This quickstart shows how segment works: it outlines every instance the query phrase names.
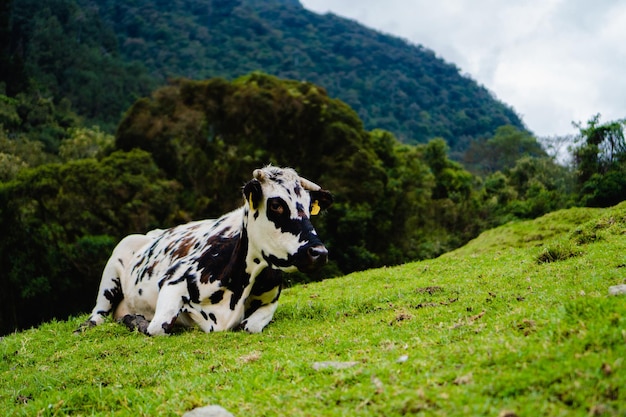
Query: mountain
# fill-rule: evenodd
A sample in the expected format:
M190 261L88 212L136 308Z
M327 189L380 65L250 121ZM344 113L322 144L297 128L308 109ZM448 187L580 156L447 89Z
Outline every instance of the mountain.
M434 137L446 138L454 156L465 150L473 139L491 137L498 127L509 124L525 131L523 123L512 108L499 101L486 89L426 48L370 29L354 21L331 14L321 15L307 10L296 0L51 0L43 4L35 0L14 1L9 11L10 19L0 20L9 26L9 40L1 53L13 62L24 62L24 70L37 87L59 97L68 97L75 109L90 121L114 127L122 114L136 98L144 96L170 78L183 77L197 79L220 77L231 79L255 71L262 71L283 78L310 81L325 88L331 96L341 99L357 111L367 129L381 128L390 131L405 143L423 143Z

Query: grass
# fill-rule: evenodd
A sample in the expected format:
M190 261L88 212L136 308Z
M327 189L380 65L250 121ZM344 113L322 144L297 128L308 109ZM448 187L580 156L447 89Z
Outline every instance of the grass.
M373 270L285 290L273 323L259 336L238 332L206 334L196 330L182 331L168 338L149 338L111 322L79 335L71 334L85 316L10 335L0 341L0 409L8 416L108 415L113 416L175 416L199 406L217 403L238 416L387 416L417 415L452 416L622 416L626 414L626 298L608 296L608 286L626 283L626 203L609 209L574 209L557 212L532 221L512 223L487 232L464 247L433 260ZM350 367L313 369L316 362L353 362Z

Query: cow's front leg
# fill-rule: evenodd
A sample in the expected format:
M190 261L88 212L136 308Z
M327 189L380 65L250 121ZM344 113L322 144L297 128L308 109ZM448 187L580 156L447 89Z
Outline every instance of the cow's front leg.
M277 303L282 289L282 272L269 268L265 268L257 277L249 295L245 302L245 306L244 319L238 327L251 333L259 333L272 319L277 307Z
M244 319L239 327L251 333L258 333L262 331L272 319L278 305L278 301L281 290L281 284L260 294L258 292L259 289L268 289L258 286L252 290L257 289L257 293L250 295L246 302Z
M268 304L266 304L259 307L246 318L242 322L240 327L244 330L251 333L259 333L270 323L277 308L279 302L275 301Z
M159 293L156 307L155 314L147 328L146 335L155 336L166 335L171 333L183 305L183 297L188 298L188 292L184 282L173 282L164 284Z

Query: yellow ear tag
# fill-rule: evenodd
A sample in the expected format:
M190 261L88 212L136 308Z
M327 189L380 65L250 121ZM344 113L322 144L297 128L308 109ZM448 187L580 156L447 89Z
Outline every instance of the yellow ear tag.
M317 215L320 211L321 208L320 208L318 200L315 200L313 204L312 203L311 211L311 215Z
M255 210L252 198L252 193L250 193L249 198L249 203L251 210Z

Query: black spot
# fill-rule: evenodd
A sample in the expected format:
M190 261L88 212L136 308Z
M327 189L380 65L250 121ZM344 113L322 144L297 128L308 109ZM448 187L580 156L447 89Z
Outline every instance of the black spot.
M201 310L200 311L200 312L202 316L205 319L203 320L208 320L208 316L205 311Z
M143 292L144 291L140 288L138 291L138 295L141 296L142 296Z
M179 261L168 269L164 275L164 277L159 281L158 286L160 290L162 287L176 272L181 265L181 262Z
M213 313L209 313L209 318L216 324L217 324L217 320L216 316Z
M242 294L234 293L231 296L230 304L230 308L233 312Z
M282 271L277 270L269 268L265 268L257 277L253 286L251 290L251 295L259 296L273 289L282 285Z
M270 266L277 267L286 267L293 266L294 264L294 258L292 255L288 255L288 259L282 259L270 254L265 254L263 251L262 255L265 260Z
M153 260L152 262L142 267L139 273L135 274L136 276L135 285L142 281L143 281L145 277L147 281L148 280L152 277L154 269L158 264L159 260ZM137 267L141 264L137 264L133 269L133 273Z
M220 302L223 298L224 294L224 290L218 290L209 297L209 301L210 300L212 304L216 304Z
M158 238L153 241L148 250L148 251L142 261L146 259L152 259L153 254L156 247L157 247L161 240L161 236L158 237ZM143 279L143 272L142 275L139 280Z
M124 296L122 292L121 281L119 277L117 277L112 279L115 286L112 288L104 290L103 294L107 300L111 303L114 308L116 306L123 300Z
M258 299L254 299L250 304L247 309L246 309L244 318L246 319L249 317L257 310L262 306L263 306L263 302Z
M306 216L305 212L304 207L300 202L297 202L296 205L297 212L299 217L304 217Z
M197 303L201 302L200 301L200 293L198 285L196 281L196 276L192 274L187 273L186 276L187 288L189 296L192 302Z
M246 260L248 241L246 229L243 229L240 234L233 237L215 236L210 239L211 247L197 258L198 269L201 273L200 280L201 283L211 282L219 281L222 287L227 289L233 292L230 302L232 310L241 298L244 290L250 281L250 277L246 270Z
M167 322L162 323L162 325L161 326L165 333L168 334L172 332L174 325L177 319L177 316L176 316L172 318L172 319L169 323Z
M207 241L207 249L203 252L195 259L200 273L200 283L206 283L213 282L220 278L220 272L227 268L233 256L237 256L235 250L239 244L239 235L232 237L226 237L220 234L218 234L210 237Z
M186 280L186 275L182 275L182 276L174 280L171 280L167 282L167 285L170 286L176 285Z
M256 264L260 264L261 260L260 262L260 259L256 258L254 258L253 262Z
M250 275L243 271L236 281L234 280L231 281L228 287L233 293L231 297L230 305L230 309L234 310L238 302L241 298L243 294L244 289L249 285L250 279ZM245 262L243 264L245 267Z
M224 216L215 221L215 223L213 225L213 229L215 229L221 225L224 222L225 218Z
M167 282L167 285L170 286L176 285L185 282L186 284L189 298L187 299L186 304L190 301L196 303L200 302L199 298L200 294L198 285L196 281L196 276L190 272L191 268L189 268L182 276L177 279Z

